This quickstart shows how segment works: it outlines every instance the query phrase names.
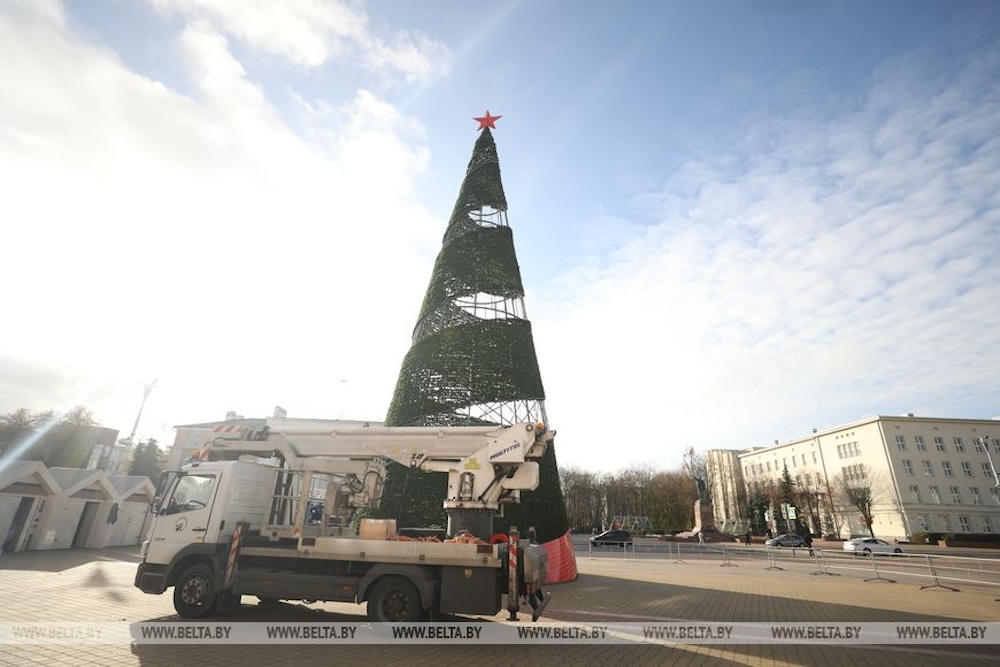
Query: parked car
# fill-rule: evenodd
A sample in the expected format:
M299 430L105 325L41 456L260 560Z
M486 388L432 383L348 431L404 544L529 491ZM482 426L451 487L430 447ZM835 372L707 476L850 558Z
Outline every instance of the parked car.
M621 530L608 530L590 538L591 547L612 546L622 547L632 544L632 536L629 531Z
M899 546L877 538L872 538L855 538L844 542L843 549L846 551L867 556L873 554L902 554L903 550Z
M802 536L795 534L779 534L772 538L765 541L765 546L782 547L806 547L806 542Z

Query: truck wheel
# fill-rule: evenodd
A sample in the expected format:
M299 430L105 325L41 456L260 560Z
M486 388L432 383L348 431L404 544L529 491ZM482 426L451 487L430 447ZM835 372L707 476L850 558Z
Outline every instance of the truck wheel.
M179 615L185 618L203 618L211 614L215 607L216 597L212 568L204 564L196 564L185 570L175 583L173 599L175 609Z
M369 620L376 622L417 622L421 620L422 614L422 608L419 593L414 585L405 578L398 576L389 576L381 579L376 583L368 599L367 614Z

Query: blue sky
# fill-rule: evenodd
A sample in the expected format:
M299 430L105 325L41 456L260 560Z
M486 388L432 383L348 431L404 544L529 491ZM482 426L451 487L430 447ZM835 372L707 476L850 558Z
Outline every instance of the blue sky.
M993 2L494 2L190 0L98 1L11 0L0 5L0 164L7 249L0 270L9 320L0 341L0 409L89 406L102 423L129 433L146 381L158 379L136 436L171 440L171 425L218 419L228 411L263 417L279 404L298 417L383 418L440 242L476 137L475 115L502 114L495 136L542 374L561 464L606 471L640 463L674 468L685 448L758 446L880 413L991 419L1000 413L1000 6Z

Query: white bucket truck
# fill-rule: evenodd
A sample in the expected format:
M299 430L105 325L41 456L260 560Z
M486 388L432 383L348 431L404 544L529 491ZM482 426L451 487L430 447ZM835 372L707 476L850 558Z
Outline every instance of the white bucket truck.
M172 586L175 611L185 618L199 618L236 611L243 595L256 596L263 602L285 600L366 602L369 620L397 622L435 619L441 614L494 615L506 608L512 621L525 604L536 621L549 599L542 589L546 574L546 551L513 527L505 535L493 534L493 519L502 503L518 502L520 492L535 489L539 481L538 462L556 435L542 424L520 423L505 427L359 427L332 429L243 432L236 439L216 438L171 477L154 506L154 520L143 544L135 585L146 593L161 594ZM449 520L445 538L396 536L394 521L362 520L358 535L350 529L350 516L358 509L376 507L381 496L386 462L392 460L418 471L447 473L447 498L442 502Z

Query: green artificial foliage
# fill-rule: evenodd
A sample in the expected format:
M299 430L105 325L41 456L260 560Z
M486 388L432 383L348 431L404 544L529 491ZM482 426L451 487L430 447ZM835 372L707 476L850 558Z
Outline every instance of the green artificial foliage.
M524 315L524 291L512 235L506 219L507 204L503 189L495 143L488 127L479 136L437 257L412 338L412 346L403 361L386 420L386 426L422 426L509 425L517 421L544 422L544 391L529 322ZM379 516L396 519L399 527L445 526L448 520L441 506L447 491L446 476L416 472L394 464L388 469ZM539 540L546 541L563 535L569 529L553 447L540 462L540 488L522 494L520 505L503 505L503 517L496 517L494 530L505 531L514 524L524 533L533 525Z
M544 395L529 322L525 320L477 320L463 325L444 329L415 343L405 357L386 421L387 425L471 425L491 422L463 413L463 409L473 405L525 399L543 400Z

